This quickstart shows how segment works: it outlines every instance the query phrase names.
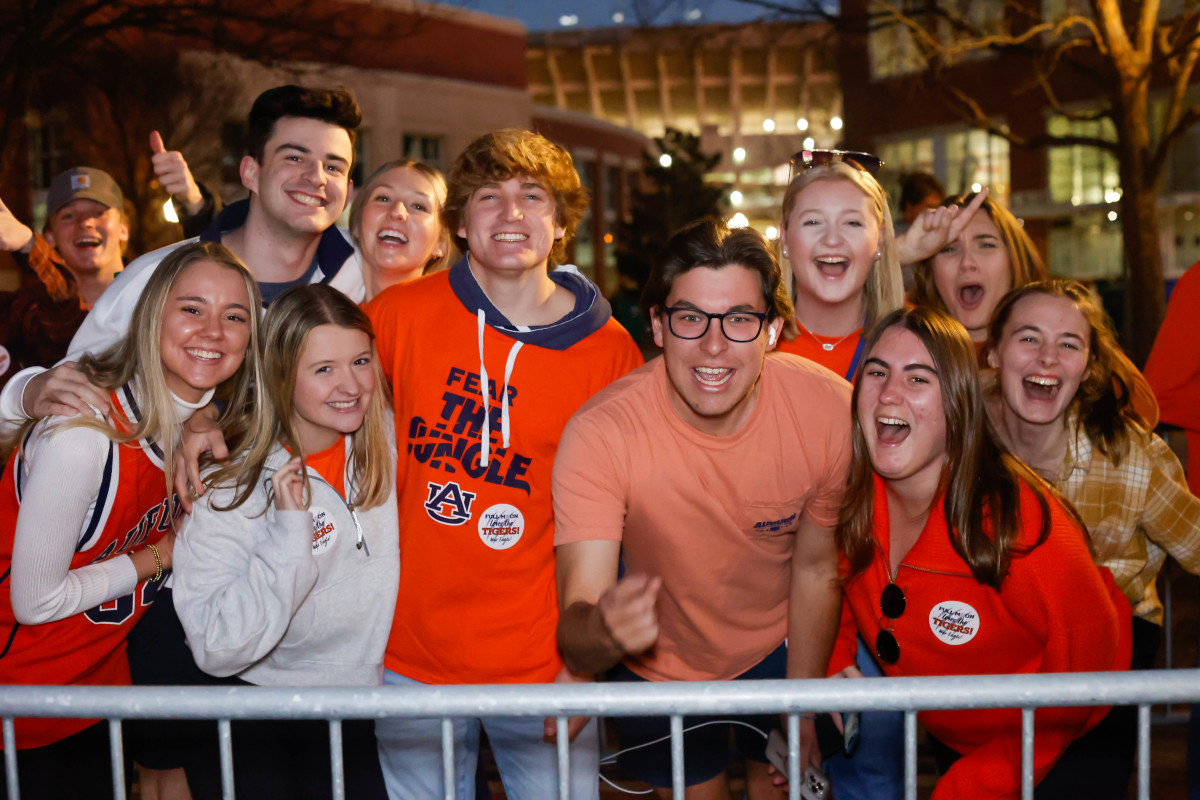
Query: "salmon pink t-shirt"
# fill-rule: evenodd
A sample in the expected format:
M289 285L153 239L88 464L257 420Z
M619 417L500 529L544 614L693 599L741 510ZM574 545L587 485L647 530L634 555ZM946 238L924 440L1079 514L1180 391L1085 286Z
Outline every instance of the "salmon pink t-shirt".
M626 572L662 577L658 603L659 638L651 651L624 661L631 670L649 680L722 680L738 676L778 647L786 637L793 543L802 516L819 526L835 526L850 456L850 384L823 367L788 354L769 354L765 361L754 407L743 426L731 436L705 435L682 420L669 404L665 365L661 357L602 390L573 417L563 434L553 472L556 545L593 540L621 541Z

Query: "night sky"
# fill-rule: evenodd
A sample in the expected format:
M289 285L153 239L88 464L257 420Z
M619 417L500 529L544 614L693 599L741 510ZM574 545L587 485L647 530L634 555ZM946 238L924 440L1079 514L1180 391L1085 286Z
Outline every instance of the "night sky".
M762 17L766 12L761 8L734 0L451 0L451 4L500 16L519 18L530 31L561 30L560 17L573 15L579 20L574 27L590 28L614 25L613 15L619 12L624 14L624 25L666 25L693 22L742 22Z

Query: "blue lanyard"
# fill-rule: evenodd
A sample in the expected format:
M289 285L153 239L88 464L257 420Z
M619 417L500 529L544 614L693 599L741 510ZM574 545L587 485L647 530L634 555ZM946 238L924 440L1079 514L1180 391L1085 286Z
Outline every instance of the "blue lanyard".
M846 381L853 383L862 354L864 344L865 336L860 333L860 338L848 370L845 376Z

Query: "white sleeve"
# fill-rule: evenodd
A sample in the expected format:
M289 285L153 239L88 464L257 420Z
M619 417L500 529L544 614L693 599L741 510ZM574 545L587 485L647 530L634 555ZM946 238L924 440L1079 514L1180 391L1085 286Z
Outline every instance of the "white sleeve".
M30 379L46 370L41 367L30 367L20 371L11 377L0 392L0 434L7 435L11 434L22 424L29 419L24 410L22 403L24 391Z
M93 306L72 339L65 360L76 360L85 353L97 354L125 338L128 333L134 307L155 269L168 254L179 247L198 240L192 239L147 253L134 261L119 273Z
M351 299L354 303L359 304L364 301L366 292L363 274L361 255L356 246L354 251L341 266L337 274L330 280L329 285ZM353 246L353 241L346 230L337 227L338 232Z
M74 426L47 435L43 428L27 446L27 466L14 539L11 581L11 598L16 619L23 624L38 624L64 619L133 591L137 584L136 568L127 554L71 570L70 565L84 523L100 489L110 441L100 431Z
M188 523L177 538L173 556L173 599L196 663L204 672L221 677L237 674L266 657L285 635L292 618L316 582L318 569L312 554L312 518L307 510L277 511L272 507L263 515L251 519L246 516L262 509L262 495L252 496L243 507L221 513L210 508L214 500L229 501L229 491L210 492L206 501L198 502Z
M133 310L153 271L168 253L180 246L197 240L191 239L147 254L137 259L120 272L94 305L72 338L64 361L74 361L86 353L97 354L126 337L131 321ZM45 370L40 367L32 367L21 371L12 377L0 392L0 434L12 433L19 424L28 419L22 407L22 396L30 379ZM360 270L357 282L362 283Z

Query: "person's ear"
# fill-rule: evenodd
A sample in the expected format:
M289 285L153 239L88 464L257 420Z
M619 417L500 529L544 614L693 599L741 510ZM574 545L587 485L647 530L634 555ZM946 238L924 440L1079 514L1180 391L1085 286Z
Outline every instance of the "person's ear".
M252 156L246 155L241 161L239 167L239 174L244 187L248 189L251 193L258 193L259 187L259 174L261 170L261 166L257 160Z
M995 369L999 369L999 360L996 348L992 346L987 353L987 362L990 368Z
M650 320L653 339L655 343L659 348L663 348L664 334L664 327L665 321L659 307L656 306L650 309Z

